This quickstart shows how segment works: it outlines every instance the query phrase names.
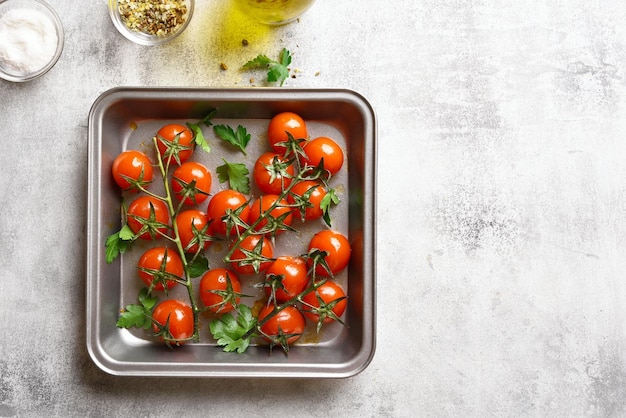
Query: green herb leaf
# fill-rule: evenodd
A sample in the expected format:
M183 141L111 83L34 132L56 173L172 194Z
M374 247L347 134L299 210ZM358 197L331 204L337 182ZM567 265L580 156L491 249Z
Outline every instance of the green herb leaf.
M230 163L222 157L224 164L216 168L216 170L220 183L224 183L228 181L231 189L236 190L245 194L250 194L250 186L249 171L245 165L241 163Z
M292 63L292 58L290 52L284 47L279 54L279 61L273 60L266 56L261 54L244 64L243 69L248 70L258 68L268 68L267 79L268 82L279 82L281 87L283 85L285 80L289 77L289 70L288 66Z
M323 198L320 203L320 208L323 213L323 219L326 224L330 227L331 226L331 222L329 210L332 205L336 205L340 203L340 198L336 193L334 189L329 189L326 194Z
M246 351L253 335L248 333L256 326L256 320L252 314L250 308L245 305L240 305L237 320L230 313L222 315L223 316L210 322L210 330L218 345L223 347L224 352L231 352L236 351L241 354Z
M147 310L151 311L158 301L158 297L150 295L147 288L142 288L139 293L138 298L139 301Z
M192 131L194 134L194 140L196 145L201 147L207 153L211 151L210 147L203 133L200 125L212 126L211 119L215 116L217 109L212 109L205 117L198 122L194 123L188 122L187 125Z
M112 234L106 239L105 248L105 258L108 265L121 254L123 254L131 245L135 238L135 234L126 223L119 231Z
M140 328L149 329L152 323L151 313L158 300L158 298L151 296L146 288L142 288L138 297L140 304L131 304L126 306L123 312L118 319L116 326L120 328L130 328L135 327Z
M243 65L244 70L245 69L252 69L264 66L268 66L269 65L274 61L265 55L261 54L258 55L258 56L247 62Z
M215 134L221 139L231 144L243 152L244 155L247 155L245 149L247 145L251 138L251 135L249 134L244 126L240 125L237 126L236 131L230 126L226 125L215 125L214 130Z
M145 310L143 306L134 304L126 305L124 312L120 316L117 321L116 326L120 328L130 328L134 327L141 328L148 328L150 321L147 321L145 314Z
M292 58L290 52L285 48L283 48L280 53L279 57L281 65L285 67L289 66L292 62Z
M207 258L203 254L199 254L194 257L193 262L189 266L189 273L192 278L198 277L205 273L205 272L209 270L209 262Z

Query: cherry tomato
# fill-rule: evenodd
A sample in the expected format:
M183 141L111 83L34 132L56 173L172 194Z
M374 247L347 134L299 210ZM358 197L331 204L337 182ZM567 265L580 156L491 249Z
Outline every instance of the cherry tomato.
M197 162L187 161L175 169L172 175L172 189L180 201L183 200L185 204L192 205L201 203L207 199L211 189L212 179L211 174L207 167Z
M157 247L146 250L138 261L139 276L144 283L149 287L154 283L153 289L159 291L163 291L165 286L169 290L177 284L176 279L182 279L184 274L183 263L176 251L165 247Z
M308 249L310 254L312 250L319 250L327 253L323 258L326 262L330 270L333 275L339 272L345 268L349 261L351 253L351 248L348 239L342 234L333 230L323 230L314 235L310 241ZM329 272L319 262L316 267L315 271L318 276L330 276ZM313 259L308 259L310 265Z
M280 303L288 301L305 290L309 282L307 262L301 257L293 256L281 256L274 261L265 272L266 280L265 292L269 297L272 293L272 288L275 288L274 297L276 301Z
M344 291L339 285L332 281L328 280L321 285L314 291L308 293L302 297L303 306L302 311L306 317L315 322L319 322L321 317L323 323L330 323L341 317L346 308L347 302L346 296Z
M162 234L166 234L168 230L169 214L167 206L163 201L151 196L140 196L129 205L127 212L127 224L135 234L141 232L140 238L148 240L160 238Z
M274 248L270 240L264 236L254 235L250 235L243 239L240 244L233 252L230 258L232 267L237 272L243 274L252 274L264 271L273 263Z
M211 311L215 313L225 313L234 309L233 303L238 304L240 300L239 294L241 293L241 284L235 272L222 268L215 268L206 272L201 279L199 287L200 291L200 297L205 306ZM229 280L230 282L230 290L229 287Z
M228 189L219 192L214 195L209 202L207 210L207 216L211 222L211 228L212 232L222 235L226 235L227 223L222 219L228 210L233 211L238 211L238 218L246 224L249 219L250 208L248 206L246 197L241 193L234 190ZM229 232L230 236L235 233L234 225ZM239 229L244 230L241 226Z
M268 128L268 140L269 144L276 153L285 154L286 148L283 143L288 141L287 131L297 140L308 138L308 134L306 124L302 117L295 113L291 112L284 112L276 115L271 119Z
M318 166L323 158L324 165L324 169L328 171L331 175L335 175L342 168L344 157L343 152L337 143L333 139L326 137L319 137L309 141L304 144L303 149L306 157L302 158L302 164L307 164L311 166Z
M253 169L253 177L256 184L263 193L272 194L280 194L291 182L294 175L294 169L293 165L289 164L286 159L278 154L269 152L261 155L257 160Z
M314 181L308 180L307 180L296 183L291 189L288 198L289 203L298 205L301 204L305 206L294 209L295 214L303 220L312 220L321 218L323 216L324 212L321 207L322 200L326 196L327 192L324 186Z
M266 194L256 199L250 207L249 224L253 225L259 218L263 217L255 227L255 231L262 231L267 225L270 229L275 221L278 226L278 228L272 231L278 234L284 231L284 227L291 225L293 217L291 208L285 199L279 200L280 196L273 194ZM271 210L271 207L277 202L278 202L277 206Z
M176 216L176 220L178 231L182 246L186 253L194 254L198 251L200 242L205 251L211 243L210 237L208 234L208 222L207 215L199 210L195 209L189 209L181 212Z
M168 343L174 343L178 345L182 344L186 340L193 336L194 328L194 321L192 308L186 303L182 301L174 299L166 299L158 304L154 309L152 314L153 324L153 331Z
M185 126L178 124L169 124L162 127L157 133L157 146L163 160L167 163L173 162L178 165L184 162L190 158L195 148L194 136L191 130Z
M260 328L266 340L276 343L276 339L285 348L299 339L304 330L306 323L304 316L296 307L292 306L286 307L263 323L264 318L274 311L274 305L267 305L259 312L258 321L262 324Z
M149 159L144 153L136 150L128 150L119 154L115 159L112 166L112 174L115 181L122 190L131 190L138 191L137 185L146 186L153 180L153 168Z

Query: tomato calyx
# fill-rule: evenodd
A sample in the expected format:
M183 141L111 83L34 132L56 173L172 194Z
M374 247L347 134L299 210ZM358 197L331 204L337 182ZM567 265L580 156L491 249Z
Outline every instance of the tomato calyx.
M164 151L160 157L161 159L166 160L168 166L173 159L177 165L181 165L183 161L180 156L180 153L184 151L194 151L196 143L193 141L188 145L184 144L180 142L181 136L186 132L184 131L175 134L174 138L171 141L158 134L155 136L155 140L164 147Z
M163 258L158 269L153 269L145 267L138 267L138 270L147 274L152 277L152 281L148 289L148 293L152 293L155 288L160 285L165 293L167 295L171 282L184 285L185 283L182 277L167 271L168 253L169 249L165 248Z
M193 247L197 248L196 253L204 249L206 245L218 239L209 233L210 223L211 222L207 222L201 229L198 229L195 224L190 224L193 236L190 240L188 244L184 248L184 250L187 254Z
M139 231L135 232L135 236L139 237L146 233L154 240L161 236L168 237L168 235L162 231L167 231L170 229L170 225L158 221L154 205L151 201L149 204L149 217L147 218L130 213L126 213L126 216L133 219L140 224Z
M269 174L269 182L272 183L278 179L280 180L281 184L281 190L283 190L288 182L285 181L286 179L290 181L293 177L293 175L289 169L292 165L295 160L294 159L288 160L282 160L276 154L271 160L269 164L262 163L263 166Z
M287 141L278 142L275 144L285 148L284 156L288 157L293 156L299 163L299 159L307 155L303 151L303 144L307 142L307 138L295 138L289 131L285 131L287 137Z
M347 296L343 296L329 302L326 302L319 294L315 293L318 304L318 306L308 303L303 300L301 302L305 311L318 316L316 328L316 333L320 331L322 327L329 319L338 322L343 325L346 326L342 319L335 313L335 309L338 304L347 299Z
M202 190L197 187L197 182L195 179L188 183L176 177L173 177L173 181L177 183L181 188L178 193L180 201L178 209L179 210L185 202L194 202L202 200L200 197L209 197L210 194Z
M194 339L193 337L185 338L175 338L170 328L170 323L171 313L167 317L165 324L162 324L155 320L152 320L153 326L158 329L153 333L154 338L155 337L161 338L165 343L168 348L175 348L171 345L173 344L176 346L181 346L184 341L190 341Z
M126 191L143 191L152 183L153 179L146 179L145 169L142 166L139 176L136 178L122 174L119 176L126 181L130 185L126 188L122 190Z
M261 287L265 289L269 289L268 304L270 303L277 304L276 292L280 290L285 291L286 289L283 283L285 276L284 274L276 274L270 273L265 276L265 280L261 283L257 284L257 287Z
M225 224L226 228L226 238L228 239L230 236L232 231L236 231L237 236L241 238L241 230L245 230L250 227L247 223L242 220L242 214L248 207L250 200L246 201L246 202L235 209L226 209L225 214L219 219Z
M266 239L261 237L251 250L248 249L241 246L235 247L243 254L242 258L233 259L231 254L225 258L225 261L232 263L236 263L239 267L252 266L254 273L258 273L262 270L262 265L273 262L274 258L263 255L264 244Z
M270 353L274 346L280 346L287 355L290 347L290 340L300 337L302 335L299 333L287 333L283 332L282 327L278 324L278 334L274 335L270 335L260 330L261 335L270 341L269 347Z
M291 211L286 211L275 217L270 213L272 211L268 210L264 217L264 225L257 230L257 234L266 235L274 237L278 234L284 231L296 231L296 229L289 224L288 220L290 220L292 216ZM287 205L277 204L275 208L288 207ZM256 223L258 226L261 223Z
M230 273L226 272L225 276L226 282L226 289L212 289L205 291L219 296L221 300L219 302L206 306L203 310L208 310L218 314L230 310L231 306L238 310L239 306L239 300L243 297L253 297L236 291L234 288Z
M331 268L325 258L330 254L327 251L316 248L312 248L304 257L308 260L311 266L310 270L311 272L310 274L314 277L317 275L319 270L318 267L319 266L325 271L330 278L334 276Z

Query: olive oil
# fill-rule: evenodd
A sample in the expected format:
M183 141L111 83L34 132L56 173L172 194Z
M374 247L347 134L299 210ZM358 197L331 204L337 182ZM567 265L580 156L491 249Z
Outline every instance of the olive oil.
M277 25L285 24L293 21L303 14L307 10L311 7L315 0L232 0L241 11L255 20L266 24Z

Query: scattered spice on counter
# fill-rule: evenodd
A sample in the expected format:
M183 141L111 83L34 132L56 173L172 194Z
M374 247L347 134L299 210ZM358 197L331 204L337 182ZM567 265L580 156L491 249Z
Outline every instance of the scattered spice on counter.
M228 70L228 67L226 63L222 62L221 64L220 62L220 69L224 71Z
M31 74L45 67L52 59L56 53L58 38L56 30L53 23L49 17L39 11L30 9L13 9L5 13L0 19L0 61L2 66L7 69L24 74Z
M184 23L187 16L187 8L186 1L182 0L118 0L118 9L122 20L127 27L131 30L157 36L165 36L175 32L178 27Z

